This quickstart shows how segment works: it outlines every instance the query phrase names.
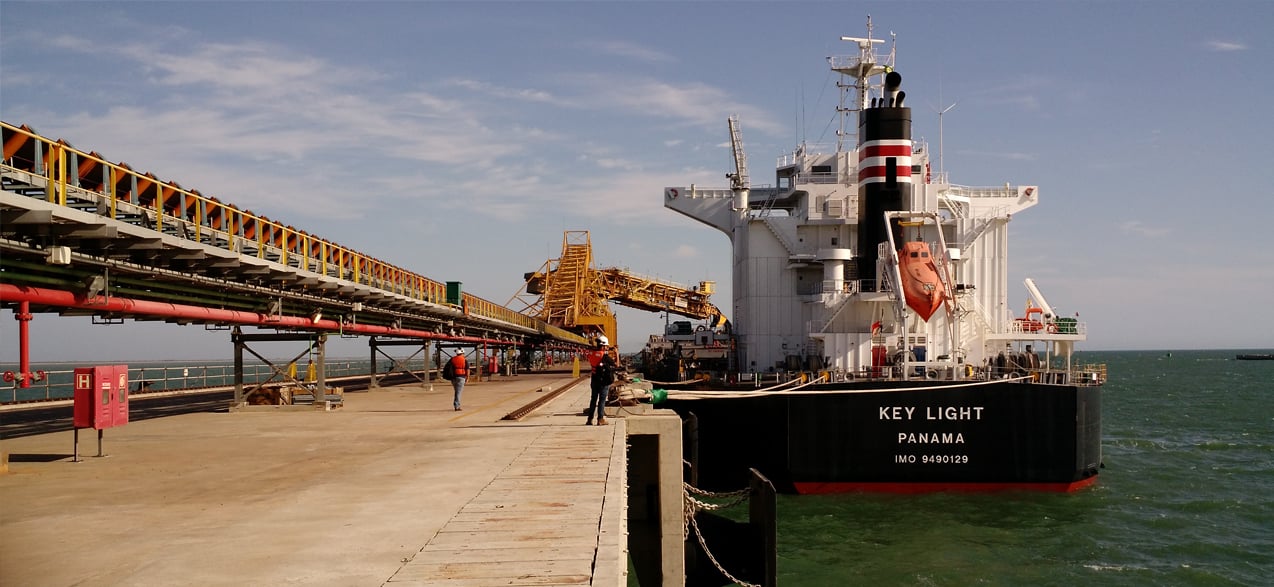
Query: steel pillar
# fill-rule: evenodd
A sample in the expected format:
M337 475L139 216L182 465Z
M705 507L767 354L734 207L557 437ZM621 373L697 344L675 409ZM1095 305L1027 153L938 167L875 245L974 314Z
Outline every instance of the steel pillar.
M238 326L232 332L232 342L234 346L234 382L235 396L233 402L234 406L242 405L248 395L264 386L276 377L281 376L299 386L303 383L288 374L287 366L293 363L317 347L316 380L316 388L314 394L316 405L322 402L327 390L325 375L325 349L326 335L296 334L243 334ZM287 342L289 341L304 341L309 343L306 349L285 363L281 367L252 350L247 343L252 342ZM264 381L259 383L245 394L244 388L243 367L243 354L245 350L263 362L271 368L272 374Z
M430 354L432 345L431 341L409 340L379 340L374 336L369 339L370 357L369 390L380 388L379 381L396 371L400 371L418 380L422 386L432 390L432 385L429 373ZM379 349L384 346L417 346L422 348L405 359L401 360L391 357ZM425 377L418 376L410 368L410 361L423 353ZM377 352L394 362L392 366L382 376L377 372Z

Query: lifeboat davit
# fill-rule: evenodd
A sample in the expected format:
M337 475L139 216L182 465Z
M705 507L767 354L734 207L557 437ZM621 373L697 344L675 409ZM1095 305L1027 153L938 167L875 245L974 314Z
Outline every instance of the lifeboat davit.
M945 288L932 257L928 244L924 242L907 242L899 252L902 286L907 304L911 308L925 321L943 304L946 298Z

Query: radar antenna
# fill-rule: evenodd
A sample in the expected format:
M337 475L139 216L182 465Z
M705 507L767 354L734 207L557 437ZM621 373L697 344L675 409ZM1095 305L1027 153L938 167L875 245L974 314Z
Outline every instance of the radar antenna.
M885 43L885 40L873 38L873 26L868 15L867 24L868 34L866 38L842 36L840 40L857 43L859 51L857 55L828 57L832 69L843 77L836 83L841 92L840 104L837 109L840 114L840 127L837 133L837 151L842 152L848 137L854 133L851 129L858 125L848 117L869 107L870 91L875 87L870 80L873 76L881 76L893 70L896 53L896 38L891 34L894 41L889 50L887 57L883 59L876 54L875 45Z

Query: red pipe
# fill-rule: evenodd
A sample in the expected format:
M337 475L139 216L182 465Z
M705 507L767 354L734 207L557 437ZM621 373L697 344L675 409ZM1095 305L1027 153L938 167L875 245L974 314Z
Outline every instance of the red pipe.
M15 318L19 323L19 368L20 374L19 387L25 389L30 387L32 376L30 369L29 342L29 323L32 318L28 302L24 301L19 303L19 309L15 314Z
M106 312L118 312L141 315L244 325L254 325L269 328L288 328L332 332L340 331L369 335L389 335L414 338L508 345L513 342L480 337L452 336L426 331L403 329L393 329L383 326L355 324L341 326L339 321L327 319L315 321L305 317L275 316L266 314L123 298L98 296L90 298L67 291L6 284L0 284L0 302L18 302L20 312L31 303ZM26 322L21 322L22 347L26 349Z

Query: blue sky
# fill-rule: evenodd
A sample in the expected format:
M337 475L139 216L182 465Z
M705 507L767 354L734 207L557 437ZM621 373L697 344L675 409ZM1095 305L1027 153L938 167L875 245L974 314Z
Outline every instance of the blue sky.
M1274 348L1274 316L1263 308L1274 283L1267 239L1274 203L1267 191L1274 70L1268 30L1274 14L1271 2L691 2L312 2L0 3L0 117L318 235L438 280L460 280L467 291L502 304L518 290L522 275L559 254L563 230L590 230L597 262L687 284L715 279L718 305L729 307L730 251L726 237L662 207L663 186L724 186L731 166L726 117L739 115L754 184L768 183L774 160L801 141L832 142L835 94L825 57L854 52L839 36L861 36L869 13L880 37L894 31L916 137L937 145L938 107L959 102L944 118L944 167L962 185L1039 184L1042 203L1012 220L1010 300L1025 306L1021 277L1033 276L1052 305L1089 323L1088 349ZM227 334L149 322L105 327L46 313L31 323L34 361L229 357ZM620 347L635 352L663 322L658 315L620 309ZM0 315L0 361L17 360L16 323L8 311ZM343 341L329 353L364 357L366 343Z

